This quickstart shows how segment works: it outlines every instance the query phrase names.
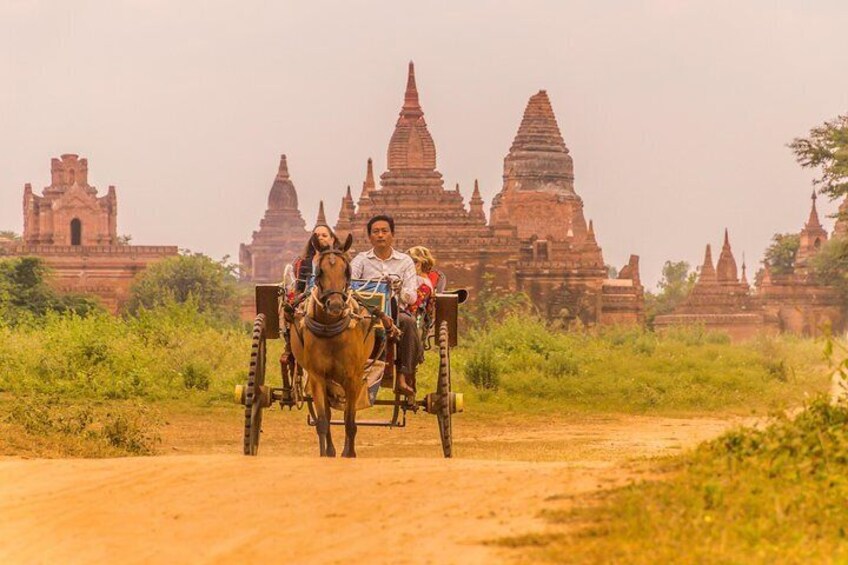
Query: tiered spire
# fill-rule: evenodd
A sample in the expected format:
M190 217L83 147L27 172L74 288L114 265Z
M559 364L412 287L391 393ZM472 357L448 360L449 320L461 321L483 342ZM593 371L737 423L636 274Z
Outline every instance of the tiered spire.
M816 207L816 203L817 195L814 189L811 196L812 203L809 217L805 226L806 229L822 229L822 226L820 222Z
M281 156L277 174L276 178L279 180L286 180L290 179L287 164L287 158L285 154L282 154Z
M330 225L327 222L324 209L324 203L322 199L319 204L319 208L315 226L326 226Z
M474 189L469 204L469 215L471 218L486 223L486 218L484 208L484 202L481 196L477 179L474 180Z
M277 173L268 198L268 209L274 211L285 210L290 211L298 209L298 199L296 191L289 174L286 155L281 155Z
M743 259L741 267L741 281L740 281L746 288L750 286L747 278L746 271L746 265L745 256L743 252Z
M369 199L372 191L376 190L376 186L374 178L373 167L373 160L369 157L367 161L367 167L366 176L362 186L362 191L360 197L360 202L364 199Z
M554 151L568 153L567 149L558 126L549 98L545 90L541 90L529 99L518 131L511 147L511 151L528 150Z
M340 217L343 217L351 219L355 216L355 205L352 196L351 188L349 184L345 195L342 199L342 203L340 211Z
M422 109L419 103L418 93L415 80L414 65L410 62L409 71L403 105L393 134L389 144L388 155L388 168L390 172L412 171L429 171L431 175L435 172L436 164L436 154L434 142L427 128Z
M587 241L597 244L594 228L593 225L593 220L590 219L588 228L587 233Z
M710 244L707 244L706 247L704 259L700 272L698 283L714 283L717 281L716 272L713 263Z
M404 102L401 113L401 117L406 117L417 118L423 116L423 112L420 105L415 77L414 63L410 60L408 68L408 73L407 84L404 98Z
M573 162L562 136L548 96L543 89L529 99L520 125L509 152L504 161L504 192L517 191L532 191L551 192L575 196Z
M737 266L732 251L729 240L728 230L725 229L723 246L716 267L716 277L719 283L738 283L737 272Z

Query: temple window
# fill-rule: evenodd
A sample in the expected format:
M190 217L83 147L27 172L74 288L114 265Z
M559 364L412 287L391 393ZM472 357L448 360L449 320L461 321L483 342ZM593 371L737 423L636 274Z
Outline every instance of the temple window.
M534 249L534 259L537 261L549 261L548 246L548 242L545 240L538 240L533 243Z
M821 246L821 239L817 238L816 238L814 242L814 247L815 249L819 249Z
M81 244L82 227L80 219L75 218L70 222L71 238L71 245L76 246L82 245Z

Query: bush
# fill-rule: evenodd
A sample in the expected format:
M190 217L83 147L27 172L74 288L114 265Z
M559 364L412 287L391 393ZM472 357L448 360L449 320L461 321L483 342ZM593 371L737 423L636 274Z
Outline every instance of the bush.
M50 271L41 259L34 257L19 257L21 258L0 259L0 325L17 325L36 322L49 313L73 313L83 317L104 311L95 299L73 294L61 294L48 285Z
M567 409L636 413L735 411L767 410L796 402L804 393L826 390L829 383L821 370L825 363L815 342L790 337L768 338L746 343L730 343L727 334L708 331L702 327L676 328L660 335L632 326L598 328L589 332L569 332L549 329L542 321L525 315L509 317L482 330L469 332L461 347L451 352L458 369L463 369L466 382L480 391L490 391L485 397L478 394L474 402L518 410ZM463 383L457 381L454 386L459 390Z
M740 428L702 445L692 453L661 465L667 480L639 482L599 496L595 503L568 510L552 510L544 514L552 524L546 537L535 544L541 553L524 557L532 561L604 562L651 563L682 562L703 563L783 563L844 562L848 557L848 540L845 527L848 520L848 404L832 405L820 396L793 419L782 413L763 429ZM504 540L501 544L517 546L533 551L525 536ZM562 523L564 531L555 528Z
M547 357L545 368L546 374L556 378L567 376L576 376L579 371L579 364L570 353L559 351L553 351Z
M171 305L191 302L199 312L209 314L213 319L232 324L238 320L239 308L238 300L239 294L233 266L227 264L225 260L217 262L201 254L184 254L157 262L143 271L130 289L130 298L126 306L127 313L136 314L143 310L148 310Z
M477 388L487 390L497 390L500 384L500 368L497 361L495 353L492 348L483 346L475 350L471 357L467 361L465 367L465 375L468 381Z
M156 444L160 441L158 433L159 418L152 410L137 403L119 403L99 404L91 400L73 400L54 395L35 394L14 399L3 423L11 427L20 429L24 435L23 440L28 444L51 444L57 446L58 453L54 452L47 454L63 456L146 455L154 453Z

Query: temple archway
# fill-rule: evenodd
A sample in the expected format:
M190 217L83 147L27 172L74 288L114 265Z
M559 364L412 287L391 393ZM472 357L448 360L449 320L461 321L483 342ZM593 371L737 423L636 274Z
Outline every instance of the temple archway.
M71 239L71 245L76 246L81 245L82 235L82 226L81 222L78 218L74 218L70 223Z

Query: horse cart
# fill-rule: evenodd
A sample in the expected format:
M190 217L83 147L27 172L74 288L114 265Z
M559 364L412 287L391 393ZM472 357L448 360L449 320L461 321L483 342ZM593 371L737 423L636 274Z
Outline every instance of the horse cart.
M457 325L458 305L468 297L465 290L433 294L435 308L430 307L430 315L418 315L418 326L424 349L437 349L439 360L435 389L415 400L403 395L396 389L397 363L396 344L388 336L381 322L376 323L382 344L372 354L369 364L378 363L382 370L379 378L381 388L390 389L389 398L376 398L371 405L391 407L391 416L378 420L356 420L356 425L396 428L405 428L408 412L424 412L435 416L444 457L449 458L453 455L452 414L463 411L463 395L452 390L451 378L450 349L457 344ZM307 385L309 376L292 356L280 358L281 376L278 387L265 381L268 364L267 340L285 338L285 311L291 295L286 283L261 285L255 287L256 315L253 325L249 370L246 383L235 386L235 402L244 406L244 429L243 450L245 455L257 455L262 429L263 411L276 403L282 408L307 409L307 424L316 427L318 420L315 403ZM397 321L397 300L390 281L354 281L349 287L356 299L374 310L380 310ZM329 419L329 425L345 425L345 420ZM392 325L384 315L385 325Z

